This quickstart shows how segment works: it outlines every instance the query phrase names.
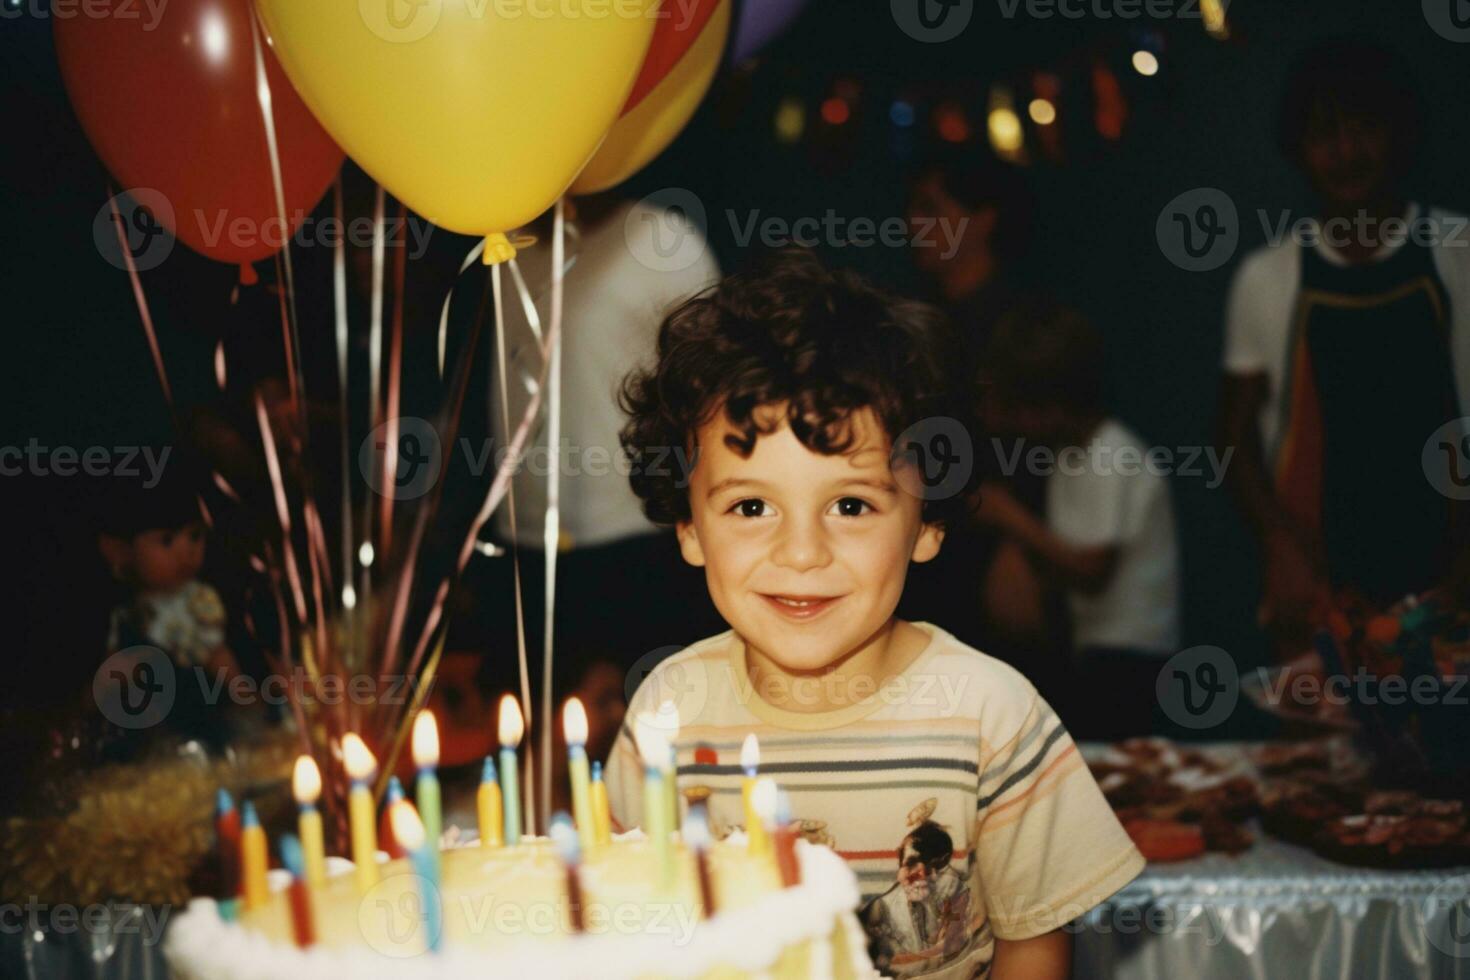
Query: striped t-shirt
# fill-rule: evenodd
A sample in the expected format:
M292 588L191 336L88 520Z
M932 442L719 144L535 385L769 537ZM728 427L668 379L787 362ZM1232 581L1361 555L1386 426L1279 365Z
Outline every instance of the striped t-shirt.
M751 689L743 645L732 631L701 641L661 663L638 690L627 718L671 698L678 704L681 727L676 741L679 790L708 790L710 818L718 835L743 825L740 749L748 732L760 739L760 774L771 776L787 791L804 836L834 848L855 871L863 894L860 916L869 935L875 962L883 972L902 977L974 977L988 974L995 938L1021 940L1057 929L1105 899L1139 873L1145 862L1119 824L1055 713L1020 673L929 624L917 623L932 639L909 667L862 700L832 711L805 714L775 707ZM609 758L607 781L614 820L625 829L641 824L641 764L626 724Z

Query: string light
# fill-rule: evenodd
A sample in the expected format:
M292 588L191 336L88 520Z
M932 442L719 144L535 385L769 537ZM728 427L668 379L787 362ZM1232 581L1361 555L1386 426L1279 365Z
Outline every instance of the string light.
M843 126L851 119L851 107L845 99L835 96L823 102L821 109L821 114L824 121L832 126Z
M1141 75L1148 77L1156 75L1160 66L1157 58L1152 52L1145 50L1136 50L1132 56L1132 64L1135 70Z
M803 137L806 124L806 111L801 101L794 97L787 97L781 101L775 116L775 129L778 140L784 143L796 143Z
M1057 115L1056 106L1046 98L1035 98L1028 104L1028 113L1033 122L1041 126L1048 126L1055 122Z

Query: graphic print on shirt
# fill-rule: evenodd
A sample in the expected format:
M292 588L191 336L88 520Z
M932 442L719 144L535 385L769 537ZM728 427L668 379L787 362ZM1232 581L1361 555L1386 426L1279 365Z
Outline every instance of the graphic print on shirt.
M859 916L869 936L869 953L876 967L887 976L904 977L927 972L963 955L970 946L983 917L972 911L970 858L966 857L963 868L956 866L954 839L948 828L932 820L939 801L931 796L908 813L908 828L896 848L897 864L894 884L863 907Z

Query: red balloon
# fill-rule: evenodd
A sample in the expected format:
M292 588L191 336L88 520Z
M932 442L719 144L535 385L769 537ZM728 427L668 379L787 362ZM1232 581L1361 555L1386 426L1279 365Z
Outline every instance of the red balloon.
M624 115L636 108L674 68L698 39L719 6L720 0L694 0L693 4L664 1L659 12L660 17L642 68L623 111Z
M95 150L123 188L152 188L166 197L175 215L169 231L193 249L219 261L242 265L242 278L254 281L248 264L276 253L320 199L343 163L344 155L301 102L261 34L261 49L270 91L288 228L280 227L265 126L258 97L249 0L170 0L154 23L150 5L134 6L135 16L123 16L122 6L96 17L85 12L54 19L54 38L63 80L74 109Z

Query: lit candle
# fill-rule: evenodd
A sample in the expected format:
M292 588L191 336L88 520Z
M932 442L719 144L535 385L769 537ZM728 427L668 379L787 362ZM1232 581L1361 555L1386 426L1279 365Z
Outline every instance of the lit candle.
M683 836L694 855L699 888L705 919L716 915L717 906L713 885L708 854L711 839L706 806L701 804L690 808L683 827Z
M677 739L680 729L680 720L676 704L671 700L664 700L660 705L655 717L669 744L669 754L665 772L665 787L666 803L670 828L677 831L680 827L679 796L677 786Z
M756 839L752 835L750 843L750 853L754 855L769 855L771 851L770 841L771 826L774 821L777 805L777 786L769 776L756 779L750 794L753 826L761 828L760 846L756 847Z
M441 944L443 923L438 863L435 859L436 848L427 841L425 828L415 808L405 800L393 804L390 813L394 836L407 851L417 880L426 934L426 946L429 952L438 953Z
M589 763L585 746L588 735L588 720L584 707L578 698L572 696L564 703L563 714L564 736L568 746L568 769L574 819L582 850L590 851L595 841L594 825L590 797Z
M580 874L581 846L580 832L572 826L572 819L564 812L559 811L550 818L549 834L565 867L570 927L573 933L585 932L585 922Z
M257 909L266 902L269 894L267 879L268 860L266 836L252 802L247 800L241 804L241 872L246 909Z
M591 768L591 784L590 788L591 806L595 831L594 837L596 843L599 847L611 844L611 829L610 808L606 785L603 776L603 769L601 761L594 761Z
M367 892L378 883L379 873L376 858L377 844L373 798L369 783L376 771L376 760L361 738L356 733L346 733L342 739L344 766L351 781L349 797L349 819L353 861L356 867L356 878L360 891Z
M482 848L497 848L503 845L503 819L501 790L497 780L497 773L493 756L487 755L483 761L481 781L477 793L477 808L478 822Z
M759 743L754 733L749 733L744 740L741 751L740 763L744 773L741 786L745 827L751 853L764 853L768 844L763 825L754 807L753 792L756 784L760 759Z
M416 792L417 807L423 823L431 857L437 861L442 833L442 809L440 785L436 773L440 752L438 729L431 711L425 710L419 713L415 720L412 732L412 754L418 770Z
M401 782L394 774L389 779L385 792L383 806L378 819L378 848L387 854L391 861L406 857L407 852L398 842L392 828L392 806L406 798Z
M303 854L305 879L312 888L321 888L326 881L323 824L321 815L317 807L321 789L321 779L319 767L310 755L303 754L296 759L292 781L293 795L299 807L298 830L300 836L299 846Z
M240 887L240 819L230 794L225 788L217 790L216 807L217 857L220 878L218 912L223 921L231 921L235 918Z
M778 790L775 815L774 848L778 870L784 887L792 887L801 883L800 865L794 848L798 835L792 822L791 806L789 794L784 790Z
M644 830L655 852L659 869L659 884L666 888L673 883L673 855L662 767L666 766L668 757L668 744L662 733L655 725L637 724L635 719L634 735L645 767L643 809Z
M507 694L501 699L498 719L500 751L500 776L504 815L504 837L506 845L511 846L518 844L520 837L520 796L518 784L518 767L517 750L524 734L524 722L521 710L513 695Z
M287 890L291 914L293 937L298 947L307 948L315 943L315 931L307 878L306 856L303 852L303 847L296 837L288 834L280 838L279 847L282 863L293 877Z

